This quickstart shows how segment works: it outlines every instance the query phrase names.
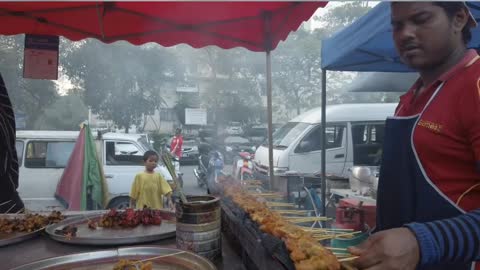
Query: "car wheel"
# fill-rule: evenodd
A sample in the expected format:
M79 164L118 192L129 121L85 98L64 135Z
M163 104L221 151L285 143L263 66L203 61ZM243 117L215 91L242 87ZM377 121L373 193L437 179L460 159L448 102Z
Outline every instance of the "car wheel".
M108 205L108 208L111 209L113 208L118 209L125 209L130 207L130 198L126 196L121 196L123 197L118 197L113 199Z

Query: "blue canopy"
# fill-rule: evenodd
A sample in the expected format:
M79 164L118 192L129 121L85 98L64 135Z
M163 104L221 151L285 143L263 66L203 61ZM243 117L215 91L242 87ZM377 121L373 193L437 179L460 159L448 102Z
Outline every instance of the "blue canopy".
M395 49L392 38L392 31L390 21L390 2L382 2L377 5L365 15L353 23L349 26L338 32L331 37L323 41L321 54L322 64L322 69L338 71L372 71L395 72L412 72L412 70L402 63ZM472 41L468 44L470 48L480 48L480 27L476 27L472 32ZM480 2L468 2L467 4L478 23L480 17Z

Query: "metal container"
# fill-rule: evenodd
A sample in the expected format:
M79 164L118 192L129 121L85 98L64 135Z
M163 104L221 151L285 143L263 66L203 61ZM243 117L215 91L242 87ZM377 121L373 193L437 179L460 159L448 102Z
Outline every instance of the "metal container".
M375 178L376 170L377 169L366 166L355 166L351 168L351 173L349 179L350 187L353 192L357 192L362 195L366 195L371 189L374 178Z
M103 215L102 213L91 214L68 218L56 224L50 225L45 229L46 233L53 239L57 241L69 244L88 245L105 245L109 246L114 245L124 245L144 243L156 241L168 238L175 237L176 226L174 222L163 218L161 225L150 225L148 226L140 225L134 228L112 229L98 227L97 229L93 230L88 227L88 220L98 221ZM68 237L55 233L56 229L61 229L69 225L77 228L77 232L75 237ZM167 218L173 215L167 212L161 211L161 216Z
M117 263L120 259L125 259L137 261L140 260L148 260L152 263L153 269L190 270L216 270L216 267L209 261L195 254L174 249L149 246L142 247L140 246L90 252L73 254L45 259L14 268L13 270L29 270L33 269L40 270L66 269L73 270L84 270L88 269L95 270L109 270L113 269L113 265Z
M176 215L177 219L176 238L177 248L184 250L193 252L210 260L214 260L221 256L221 218L220 203L219 199L213 196L187 196L188 203L183 204L180 200L176 205Z

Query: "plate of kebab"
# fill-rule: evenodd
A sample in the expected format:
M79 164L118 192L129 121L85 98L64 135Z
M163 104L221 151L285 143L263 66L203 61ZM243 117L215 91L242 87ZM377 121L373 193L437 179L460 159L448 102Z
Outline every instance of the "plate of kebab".
M0 247L20 242L34 237L42 232L48 225L58 223L66 218L58 211L54 211L49 214L51 215L31 214L0 214Z
M163 270L167 269L172 270L216 270L215 266L208 260L196 254L189 252L176 249L156 247L152 246L140 246L138 247L130 247L99 251L73 254L45 259L14 268L13 270L29 270L33 269L40 270Z
M135 244L155 241L167 238L175 237L176 233L175 217L174 213L166 211L147 208L137 210L129 208L124 210L111 209L105 213L88 214L67 219L59 223L47 226L46 233L53 239L57 241L71 244L88 245L118 245Z

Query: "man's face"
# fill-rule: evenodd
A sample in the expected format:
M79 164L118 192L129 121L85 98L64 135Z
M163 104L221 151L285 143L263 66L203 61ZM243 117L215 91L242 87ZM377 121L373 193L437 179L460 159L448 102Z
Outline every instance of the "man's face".
M453 18L449 18L443 8L430 2L402 2L402 3L391 3L392 14L391 18L393 31L393 37L397 51L404 62L411 67L417 70L426 70L441 64L453 51L458 46L463 44L461 31L468 19L466 12L458 12L463 14L457 14Z

